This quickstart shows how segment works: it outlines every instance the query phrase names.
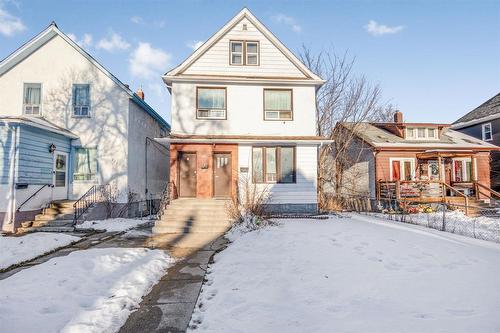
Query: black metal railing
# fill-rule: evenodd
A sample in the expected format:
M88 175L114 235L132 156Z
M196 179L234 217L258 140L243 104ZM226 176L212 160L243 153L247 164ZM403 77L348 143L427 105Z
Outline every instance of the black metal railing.
M161 219L162 216L167 208L168 204L169 205L172 198L173 184L172 182L169 182L165 188L161 196L159 208L157 214L157 219Z
M54 185L50 184L45 184L43 185L29 197L22 203L17 207L16 211L20 211L21 207L22 207L33 198L42 190L46 187L48 186L52 187Z
M107 194L109 191L109 184L104 185L94 185L83 195L73 204L74 214L73 225L76 225L83 214L87 212L90 207L99 202L104 202L109 199L107 199Z

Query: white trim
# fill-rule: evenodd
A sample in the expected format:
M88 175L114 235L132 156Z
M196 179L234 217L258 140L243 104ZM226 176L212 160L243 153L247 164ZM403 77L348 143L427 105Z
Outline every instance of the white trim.
M297 140L275 139L265 139L267 138L259 139L213 139L191 138L154 138L154 140L162 144L179 143L234 143L241 144L264 143L294 143L294 142L302 144L320 145L325 144L330 144L334 142L333 140L325 140L321 139L315 140Z
M35 119L23 119L18 117L9 119L7 118L0 117L0 124L3 123L14 123L21 124L41 129L62 135L68 137L72 139L76 139L80 137L68 131L61 130L45 125L35 122L37 120L42 121L42 119L38 117L32 117Z
M275 46L307 77L311 79L321 81L323 84L325 81L311 71L277 38L246 8L244 8L227 23L178 66L166 73L163 77L164 80L167 84L171 77L179 75L183 72L217 42L229 31L243 19L245 18L249 21Z
M43 115L43 83L39 82L23 82L23 86L22 105L22 114L23 116L42 117ZM25 113L25 106L24 102L25 92L25 88L27 84L39 84L40 86L40 96L39 113L37 114L29 114Z
M493 132L492 123L490 122L488 123L486 123L482 124L482 140L485 141L493 141ZM489 124L489 132L490 138L488 139L485 138L485 129Z
M458 123L454 124L451 125L451 128L456 130L459 129L471 126L482 123L483 122L489 121L500 118L500 113L496 113L491 115L476 119L468 121Z
M438 140L439 138L439 132L438 134L439 129L436 127L415 126L410 126L405 128L405 139L408 140L416 140L414 141L423 140ZM419 130L423 130L422 129L424 130L424 137L419 137L418 134ZM433 137L429 136L429 131L430 129L434 130L434 135ZM413 135L411 138L408 134L409 130L413 130Z
M465 179L467 175L466 166L465 162L471 162L472 164L471 158L465 157L463 158L452 158L452 181L456 183L455 172L455 161L461 161L462 163L462 179ZM475 179L465 180L460 181L462 182L471 182L477 179L477 159L474 159L474 173L473 178Z
M411 165L411 176L412 180L414 180L416 176L415 169L415 162L416 164L415 158L402 158L396 157L398 158L389 158L389 160L390 180L392 181L393 177L393 173L392 166L393 161L399 161L400 163L400 180L406 180L403 178L405 178L403 174L404 170L404 164L402 167L401 162L408 161L410 161Z
M325 82L322 80L314 80L310 79L293 77L287 78L272 78L274 77L267 78L261 77L257 78L247 77L238 77L225 75L221 76L190 75L186 75L184 76L175 76L163 77L164 82L169 86L173 82L184 82L201 83L205 82L210 83L219 83L223 84L232 83L251 82L257 84L277 84L302 85L306 86L313 85L315 86L323 84Z

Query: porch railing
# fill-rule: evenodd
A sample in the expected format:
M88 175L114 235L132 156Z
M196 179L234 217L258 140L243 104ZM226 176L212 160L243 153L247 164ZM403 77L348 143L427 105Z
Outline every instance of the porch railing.
M105 194L109 192L109 184L104 185L94 185L83 195L73 204L74 214L73 225L76 225L83 214L87 212L89 208L99 202L105 202L107 199L107 195Z
M165 188L163 192L161 197L159 209L157 215L157 219L161 219L162 216L167 208L168 204L169 205L172 198L173 190L174 185L173 182L169 182Z
M490 205L491 207L500 208L500 193L492 189L485 185L475 181L474 186L477 199L481 199L481 195L487 196L485 197L490 200Z

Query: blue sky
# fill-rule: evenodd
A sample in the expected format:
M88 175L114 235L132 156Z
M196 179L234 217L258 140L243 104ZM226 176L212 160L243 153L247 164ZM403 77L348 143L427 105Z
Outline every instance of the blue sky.
M452 122L500 91L500 1L250 1L66 1L38 0L26 1L0 0L0 58L3 58L55 20L62 31L69 34L121 80L135 89L142 85L148 103L169 120L170 97L160 78L162 74L181 62L193 51L192 46L207 39L243 7L247 6L258 18L294 52L298 52L303 44L316 51L333 47L340 53L347 51L356 58L355 71L380 84L385 99L396 105L405 115L406 121Z

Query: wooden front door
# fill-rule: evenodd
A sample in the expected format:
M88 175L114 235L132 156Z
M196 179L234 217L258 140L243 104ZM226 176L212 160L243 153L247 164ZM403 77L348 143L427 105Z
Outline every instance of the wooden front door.
M213 166L214 178L214 197L229 197L231 194L231 154L227 153L215 153L214 156Z
M180 153L179 160L179 197L196 197L197 181L197 159L196 153Z

